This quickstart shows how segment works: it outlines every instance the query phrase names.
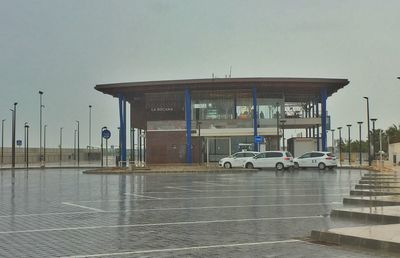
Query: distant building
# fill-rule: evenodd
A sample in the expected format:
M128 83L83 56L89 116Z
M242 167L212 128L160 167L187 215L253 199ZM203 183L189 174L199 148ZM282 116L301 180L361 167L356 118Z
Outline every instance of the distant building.
M389 144L388 154L390 163L398 165L400 165L400 141L399 143L395 143Z
M131 115L129 128L134 128L146 131L146 148L145 155L148 163L189 163L203 161L216 161L222 157L238 151L243 144L251 144L253 150L259 150L259 144L255 142L256 136L263 136L267 150L279 149L278 142L282 132L282 126L286 129L304 129L306 137L316 138L323 151L327 148L326 140L327 118L326 99L350 82L346 79L288 78L225 78L223 79L202 79L136 82L105 84L97 85L95 89L109 95L119 98L119 102L121 137L121 159L126 161L126 102L130 103Z

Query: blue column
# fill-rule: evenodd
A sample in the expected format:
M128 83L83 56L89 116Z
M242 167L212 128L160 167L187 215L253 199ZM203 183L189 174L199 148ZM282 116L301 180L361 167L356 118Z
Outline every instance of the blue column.
M320 151L320 125L317 125L317 151ZM319 117L319 104L320 103L316 102L316 117Z
M192 162L192 151L191 144L192 146L191 137L191 98L189 89L185 89L185 109L186 129L186 163L191 164Z
M119 137L120 143L120 147L121 161L126 162L126 101L125 97L121 94L119 96L118 94L119 101L119 105L120 125L120 132Z
M322 88L320 91L321 101L321 123L322 133L321 131L322 137L322 151L327 151L327 140L326 121L326 106L327 96L327 92L326 88Z
M257 130L258 126L258 120L257 113L258 115L257 108L257 92L256 87L253 87L252 91L253 103L253 131L255 151L257 151L259 150L259 146L258 143L255 142L255 136L259 135L258 134Z

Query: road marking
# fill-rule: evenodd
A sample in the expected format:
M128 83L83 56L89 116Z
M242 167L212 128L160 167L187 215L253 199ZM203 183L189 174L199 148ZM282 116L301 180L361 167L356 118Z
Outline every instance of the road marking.
M312 216L308 216L286 217L264 217L258 218L236 219L217 220L197 221L189 221L177 222L155 223L132 224L122 225L98 226L77 227L61 228L36 229L30 230L6 231L0 232L0 234L10 234L25 233L48 232L60 231L83 230L93 229L112 228L128 228L139 227L160 226L183 225L205 224L220 223L228 223L233 222L240 223L238 222L260 221L283 220L309 219L323 218L325 217L321 215L316 215Z
M166 186L165 188L172 189L173 189L196 192L244 192L265 191L297 191L306 190L321 191L319 192L326 191L347 190L348 190L352 189L350 187L342 188L322 188L324 189L318 188L291 188L293 189L287 188L280 188L272 189L264 188L244 189L209 189L211 190L206 189L202 189L202 190L198 189L194 189L179 187ZM173 192L163 191L165 192L159 191L161 192L145 192L148 193L182 193L180 192Z
M288 195L282 194L280 195L270 195L242 196L205 196L185 197L162 197L158 198L154 197L149 200L183 200L204 199L227 199L248 198L257 198L274 197L276 198L277 196L282 197L282 196L287 197L312 197L319 196L317 197L334 196L341 196L346 197L349 195L345 194L326 194L320 195L322 194L314 195ZM127 195L132 195L129 193L124 193Z
M202 184L212 185L217 186L231 186L231 184L225 184L210 182L194 181L193 182L193 183Z
M332 205L336 205L343 204L340 202L332 202L330 203L307 203L285 204L269 204L247 205L240 205L218 206L182 207L158 208L139 209L123 210L106 211L104 210L100 211L88 212L66 212L48 213L26 214L8 215L4 215L0 216L0 218L20 217L39 216L47 216L62 215L85 214L108 213L124 213L137 212L158 211L162 211L185 210L192 210L215 209L220 209L241 208L264 207L277 207L308 206L315 206Z
M99 209L85 206L72 203L68 202L62 202L62 204L72 206L81 208L86 209L87 209L99 212L104 212L104 210Z
M229 244L211 245L199 246L195 246L175 248L144 250L132 251L113 253L94 254L90 255L84 255L66 256L60 258L70 258L74 257L76 258L91 257L114 256L126 255L141 254L153 253L170 252L182 251L195 250L209 249L216 248L228 248L233 247L250 246L265 245L276 244L293 243L302 242L304 241L293 239L287 240L270 241L258 242L239 243Z
M163 198L161 198L155 197L142 195L138 194L130 193L125 193L125 195L128 195L138 197L144 198L153 199L159 200Z

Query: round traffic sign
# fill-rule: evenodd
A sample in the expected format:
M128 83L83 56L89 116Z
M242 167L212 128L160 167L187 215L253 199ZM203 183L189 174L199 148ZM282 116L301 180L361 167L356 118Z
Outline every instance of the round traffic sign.
M111 132L107 129L106 129L102 131L102 137L105 139L109 139L111 136Z

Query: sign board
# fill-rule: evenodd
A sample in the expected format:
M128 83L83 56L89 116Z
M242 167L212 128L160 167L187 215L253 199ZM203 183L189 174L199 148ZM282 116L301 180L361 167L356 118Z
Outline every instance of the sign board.
M205 103L201 103L203 104L194 104L194 108L197 109L203 109L207 108L207 104Z
M107 129L106 129L102 131L102 137L105 139L109 139L111 136L111 132Z
M17 146L22 146L22 140L17 140L16 142Z
M254 142L256 143L260 143L264 142L264 138L262 136L258 136L258 135L254 137Z

